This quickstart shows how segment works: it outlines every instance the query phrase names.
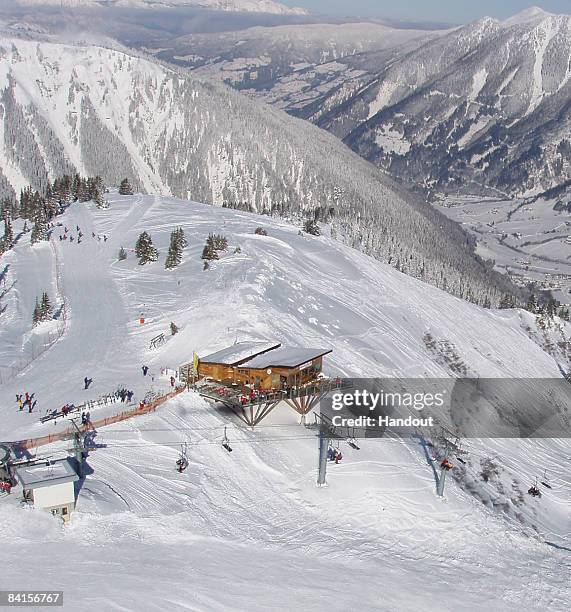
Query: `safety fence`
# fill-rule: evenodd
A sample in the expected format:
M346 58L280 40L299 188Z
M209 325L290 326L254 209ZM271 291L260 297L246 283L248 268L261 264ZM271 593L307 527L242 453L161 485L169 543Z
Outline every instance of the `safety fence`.
M156 411L158 407L184 390L184 388L180 387L171 392L159 397L148 403L138 406L134 409L121 412L121 413L100 419L81 426L80 430L85 432L103 427ZM35 448L70 438L78 431L75 427L71 427L62 431L52 434L36 438L25 439L15 443L14 446L24 449Z

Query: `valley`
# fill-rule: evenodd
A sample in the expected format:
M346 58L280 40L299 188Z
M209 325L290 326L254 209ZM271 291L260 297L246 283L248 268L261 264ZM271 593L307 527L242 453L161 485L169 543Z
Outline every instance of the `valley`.
M494 260L496 269L509 275L514 281L523 286L533 283L537 286L537 293L551 294L564 305L571 303L571 238L571 219L566 211L560 212L554 211L555 202L542 200L534 202L523 200L507 200L462 196L457 197L447 196L436 200L435 205L451 219L459 223L473 234L477 241L477 251L485 260Z

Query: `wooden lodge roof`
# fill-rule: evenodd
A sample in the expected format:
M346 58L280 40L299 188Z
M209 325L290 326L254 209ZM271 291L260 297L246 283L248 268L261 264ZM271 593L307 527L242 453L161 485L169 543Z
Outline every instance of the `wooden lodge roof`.
M257 356L245 363L245 367L253 369L262 369L274 367L294 368L332 352L332 349L305 348L291 347L281 347L263 354Z
M217 364L229 366L237 366L249 360L281 346L280 342L240 342L231 346L205 356L200 358L201 363Z
M228 366L240 366L253 369L264 369L274 367L294 368L332 352L332 349L289 347L283 347L279 342L240 342L201 358L199 363L208 364L214 364Z

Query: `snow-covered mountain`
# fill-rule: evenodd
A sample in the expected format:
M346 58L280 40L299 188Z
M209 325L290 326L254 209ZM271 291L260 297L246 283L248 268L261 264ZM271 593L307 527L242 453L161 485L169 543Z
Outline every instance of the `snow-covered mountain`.
M534 609L565 610L568 601L569 493L568 447L565 440L463 440L464 460L448 477L445 501L436 498L432 464L418 439L359 439L360 451L339 440L344 460L328 467L328 488L316 488L317 438L284 403L253 432L230 413L190 393L183 393L151 414L97 430L93 440L100 448L89 453L85 480L80 483L77 509L65 530L49 513L19 507L19 491L0 499L0 528L5 537L4 552L16 560L4 568L3 580L20 588L63 588L68 609L125 607L149 610L180 609L317 610L379 609L379 575L392 578L383 587L383 608L404 611L430 608L482 610L493 602L494 610ZM40 415L63 404L97 398L122 386L135 390L136 399L167 389L170 370L187 361L195 350L201 355L239 340L278 340L285 344L331 347L324 373L345 376L454 376L454 364L463 363L473 377L559 377L558 363L533 339L543 334L532 314L515 310L483 310L409 277L327 237L299 236L296 228L280 220L168 198L110 193L108 210L76 202L58 219L51 243L29 244L29 233L20 235L14 248L1 257L8 291L2 300L8 307L0 319L0 362L18 361L34 341L40 345L52 322L31 329L31 312L37 292L48 291L56 309L66 299L65 331L58 341L0 388L1 441L56 432L64 425L39 424ZM182 226L189 243L179 267L166 272L164 265L171 229ZM225 234L230 248L204 272L200 257L206 236L213 232ZM141 231L148 231L160 253L158 262L140 266L131 250ZM552 487L539 500L527 494L531 479L545 468ZM13 398L28 390L39 402L32 413L19 412ZM181 443L188 442L190 467L181 475L174 469ZM83 230L83 242L57 239L64 226ZM125 409L119 404L92 408L93 420ZM69 443L40 448L39 456L62 456ZM569 328L553 329L553 341L568 341ZM166 344L150 350L150 340L166 331ZM225 425L233 453L220 446ZM172 338L167 331L172 320L181 328ZM117 261L121 245L129 252L126 260ZM86 374L94 379L88 391L82 387ZM141 376L141 364L150 366L150 377ZM438 350L424 340L429 332ZM339 579L359 573L359 580ZM261 225L268 235L253 233ZM161 587L146 590L147 581Z
M184 7L201 8L212 10L243 12L257 12L284 15L303 15L308 14L307 10L295 7L290 7L271 0L15 0L19 4L25 6L54 6L64 8L94 8L105 7L157 9L180 8Z
M101 47L75 46L6 39L1 43L0 82L4 127L0 145L0 177L6 194L29 184L38 189L45 189L48 179L76 170L85 175L102 175L107 184L117 185L123 177L131 177L136 187L150 193L169 194L210 203L288 216L308 216L333 223L339 238L405 271L476 302L497 304L502 294L512 290L509 283L473 256L473 244L457 225L416 199L324 131L247 98L222 85L207 83L144 59Z
M309 97L323 95L323 88L331 78L331 73L343 71L342 80L347 80L351 74L348 65L342 60L369 52L399 47L411 42L423 40L434 34L426 31L393 28L379 23L345 23L341 24L304 24L264 27L251 27L243 30L182 36L170 41L163 39L154 42L151 48L148 42L141 43L145 48L162 60L192 68L196 73L220 79L238 89L254 90L258 96L267 91L274 92L278 84L282 85L284 95L297 92L305 106L309 103ZM365 72L356 68L355 73L361 76Z
M392 64L384 67L369 85L319 120L318 124L336 133L362 155L399 176L406 176L428 188L440 190L483 191L489 187L512 194L533 194L567 183L571 178L571 150L568 103L571 93L569 59L571 55L571 17L551 15L535 9L505 22L484 19L431 41Z
M489 191L520 195L532 195L568 184L571 179L571 154L569 102L571 95L571 16L553 15L535 7L504 21L486 18L448 32L434 33L422 39L382 50L372 50L332 61L315 62L296 71L250 87L250 92L296 115L310 120L340 137L362 156L395 175L429 190L480 193ZM210 72L232 84L232 72L221 74L215 69ZM244 87L249 84L244 79L237 85ZM216 66L217 55L211 62Z

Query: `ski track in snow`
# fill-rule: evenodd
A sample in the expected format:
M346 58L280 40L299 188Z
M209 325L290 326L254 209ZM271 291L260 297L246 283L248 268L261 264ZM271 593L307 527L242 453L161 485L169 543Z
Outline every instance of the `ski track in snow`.
M554 490L539 500L525 499L522 522L489 509L449 477L445 501L435 497L433 472L417 441L362 440L360 452L340 441L345 461L328 467L328 488L316 489L317 440L314 432L299 425L295 413L280 405L255 432L244 429L226 412L186 392L161 407L158 412L100 430L95 438L101 448L90 453L87 474L70 527L63 529L49 515L0 500L0 521L7 556L18 559L26 551L26 573L19 562L6 565L2 584L24 588L64 588L67 609L87 608L141 610L187 609L192 610L416 610L439 606L446 610L564 610L569 599L569 551L545 545L544 540L568 547L571 483L568 473L569 450L566 441L471 441L468 447L471 475L477 475L479 457L496 457L508 473L524 479L547 460ZM421 339L426 331L452 342L470 368L483 376L558 376L557 364L525 335L517 311L485 311L421 283L325 237L297 236L297 229L272 219L165 198L146 196L123 197L111 194L108 211L77 203L60 219L73 232L78 224L85 236L81 245L57 241L69 311L66 335L20 377L1 388L2 439L46 434L60 427L37 425L38 414L16 413L12 395L23 388L36 392L42 410L99 396L123 385L141 394L167 385L158 375L162 366L176 367L193 356L223 347L239 338L335 348L325 366L329 373L351 375L449 376L449 372L428 354ZM182 225L189 242L181 266L170 272L163 269L171 229ZM208 233L225 234L230 249L204 273L200 256ZM156 263L138 267L131 249L142 229L149 231L160 254ZM167 330L173 320L181 331L155 352L148 349L150 338ZM189 442L190 467L181 475L174 470L180 443ZM23 260L39 250L20 244L15 257ZM220 447L225 424L234 450L231 454ZM36 289L32 280L18 299L28 304ZM156 377L153 383L141 375L140 364L147 363ZM13 271L19 281L32 265L23 263ZM129 251L127 261L116 261L121 245ZM94 377L92 388L83 391L83 376ZM94 419L121 408L98 408ZM257 225L269 231L267 237L252 234ZM91 232L109 235L106 242L91 238ZM45 453L67 447L63 442ZM29 321L22 317L20 333ZM143 311L146 325L137 321Z

